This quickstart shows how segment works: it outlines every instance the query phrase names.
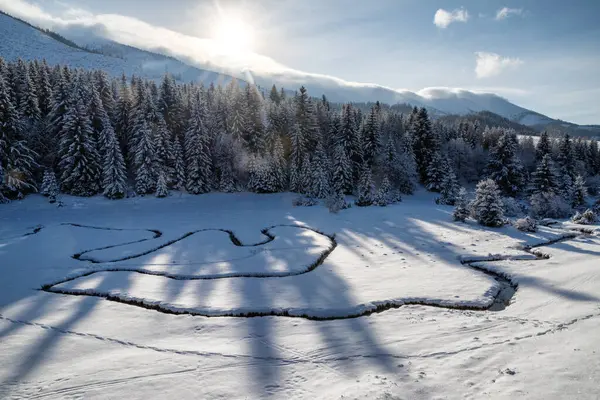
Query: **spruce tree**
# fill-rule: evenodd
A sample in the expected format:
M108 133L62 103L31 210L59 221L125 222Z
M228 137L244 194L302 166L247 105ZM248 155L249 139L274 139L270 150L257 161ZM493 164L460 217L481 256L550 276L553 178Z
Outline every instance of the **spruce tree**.
M432 129L428 114L426 108L421 108L415 113L413 109L413 123L411 129L414 142L413 147L419 175L421 183L426 184L428 178L427 173L428 168L434 156L439 150L439 141Z
M10 196L19 194L23 191L30 190L35 191L36 189L33 183L33 170L37 165L34 160L35 154L27 145L23 133L24 127L20 120L18 112L13 105L6 85L2 76L0 76L0 169L4 178L0 182L0 192Z
M54 203L59 193L59 188L57 180L55 174L52 170L48 169L44 171L44 172L42 185L40 191L41 194L49 198L50 202Z
M135 180L135 189L137 194L141 195L153 193L155 190L157 178L157 167L153 133L147 122L141 117L136 124L136 129L134 135L135 142L133 149L133 161Z
M168 194L167 174L164 169L165 168L160 168L158 174L158 176L156 188L156 194L155 192L156 197L161 198L167 197L169 193Z
M300 173L300 189L302 194L308 194L312 193L312 165L311 160L308 154L306 154L302 162L302 167Z
M174 176L173 183L176 190L183 191L185 188L186 183L185 168L183 150L179 138L175 135L173 138L173 147L174 169Z
M455 205L457 200L459 197L459 192L461 188L456 177L452 168L448 168L448 169L444 175L441 184L440 193L441 195L438 202L439 204L450 205Z
M487 167L487 173L489 178L496 182L502 192L508 196L515 196L521 189L524 184L524 169L516 154L517 146L517 141L515 132L505 132L499 139L497 144L491 150Z
M572 202L573 187L576 176L576 160L572 142L569 135L565 134L559 142L557 161L561 174L559 185L562 195L568 202Z
M541 133L541 134L538 142L536 146L536 159L539 163L547 155L551 155L552 146L547 132L545 131Z
M586 204L587 191L586 184L584 178L580 175L578 175L575 180L574 184L574 188L572 198L572 206L577 207L582 206Z
M286 167L286 163L282 141L279 137L276 137L273 144L272 156L273 162L273 174L275 181L276 187L276 191L284 191L287 187L288 183Z
M207 114L206 105L201 95L197 95L192 101L191 108L191 116L188 122L188 128L185 135L185 158L187 174L186 188L189 193L196 194L208 193L211 189L212 174L211 171L212 164L209 153L209 145L210 141L206 127Z
M358 196L356 201L356 205L361 207L365 206L369 206L373 204L374 198L374 187L370 168L365 166L362 170L359 181L358 188Z
M532 175L531 192L534 194L545 192L550 193L558 193L559 189L558 181L550 154L546 154L539 162L535 172Z
M376 112L375 107L372 107L368 117L363 127L361 136L362 138L362 148L363 160L367 165L372 166L375 160L376 155L379 154L381 144L380 141L380 127Z
M384 177L375 197L375 203L379 206L386 206L394 202L393 190L389 180L387 177Z
M456 206L453 212L453 219L456 221L463 222L469 217L470 213L469 206L466 189L461 187L458 193L458 195L455 201Z
M311 196L320 199L324 199L328 196L330 188L329 175L329 167L327 157L321 143L319 142L316 149L313 161L311 164L312 168L312 182L310 186L310 190Z
M305 141L301 130L299 124L294 124L290 133L290 147L291 145L290 154L290 191L295 192L301 192L302 190L301 173L302 163L306 153Z
M426 171L427 175L425 183L428 190L436 192L440 192L442 188L442 184L444 177L447 173L449 168L448 164L439 152L433 152L431 159Z
M133 102L130 89L124 76L123 77L120 89L120 95L116 104L116 108L114 112L115 116L115 131L125 159L130 159L129 153L132 149L133 121Z
M157 165L166 175L167 182L172 182L174 179L174 167L175 159L172 146L172 135L168 128L166 123L162 116L160 116L156 128L154 140L155 140L155 149Z
M472 205L472 212L476 220L482 225L492 227L501 227L504 223L503 205L502 203L500 191L497 184L491 179L481 181L477 184L476 193L476 197Z
M88 104L86 99L85 78L81 75L74 80L72 91L72 96L68 103L69 107L63 118L64 123L60 132L60 160L59 165L61 173L61 187L64 192L80 196L91 196L97 194L100 188L99 182L100 176L100 162L97 150L97 144L94 138L91 123L88 112Z
M126 167L119 143L115 133L110 124L108 124L101 134L104 138L105 148L102 172L102 184L104 196L110 199L116 199L123 198L126 193Z

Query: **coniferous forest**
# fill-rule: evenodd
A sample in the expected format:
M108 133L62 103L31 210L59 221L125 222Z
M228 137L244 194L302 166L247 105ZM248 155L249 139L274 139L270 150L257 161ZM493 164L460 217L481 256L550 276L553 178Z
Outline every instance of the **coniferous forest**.
M102 194L112 200L135 195L167 196L174 190L193 193L249 191L258 193L299 192L296 205L312 205L322 198L333 212L347 207L344 195L354 194L357 206L384 205L399 201L402 195L411 195L419 184L439 194L438 203L457 206L455 216L458 220L470 213L483 224L495 226L503 214L525 202L536 217L564 217L585 203L587 193L596 194L600 185L600 154L597 141L550 136L543 132L536 142L530 135L519 138L514 130L480 125L465 118L450 123L432 120L424 108L407 109L383 104L337 104L311 97L303 87L294 93L274 87L265 92L255 86L233 79L222 86L177 83L168 73L160 83L135 77L111 78L101 70L89 71L49 65L44 61L7 63L0 58L0 201L10 201L38 191L54 200L61 193L82 196ZM476 186L475 199L467 205L467 193L462 187Z

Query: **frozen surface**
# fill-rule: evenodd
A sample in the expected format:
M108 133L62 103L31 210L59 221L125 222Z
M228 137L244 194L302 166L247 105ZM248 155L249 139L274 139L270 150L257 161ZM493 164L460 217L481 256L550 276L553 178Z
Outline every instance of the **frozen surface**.
M177 195L164 199L140 198L111 201L98 197L87 199L64 197L65 207L57 208L38 195L0 207L0 398L204 398L353 399L508 398L598 398L600 374L600 245L597 234L562 240L570 226L542 227L538 233L522 233L510 227L491 230L472 224L451 223L451 208L434 205L432 195L421 193L391 207L352 208L334 216L323 207L291 208L292 195L212 194L199 196ZM430 305L473 305L485 308L500 289L497 279L460 262L463 260L504 259L473 264L509 277L520 285L509 306L500 312L438 308ZM184 311L207 315L272 313L291 316L346 317L391 303L399 307L357 318L321 321L275 316L247 318L174 315L166 311ZM556 239L556 244L536 248L551 258L539 259L521 249ZM45 284L52 290L107 295L115 302L94 296L76 296L39 290ZM322 254L330 249L333 235L337 246L319 263ZM133 300L155 310L119 302ZM403 305L418 300L429 305ZM274 240L260 232L267 227Z

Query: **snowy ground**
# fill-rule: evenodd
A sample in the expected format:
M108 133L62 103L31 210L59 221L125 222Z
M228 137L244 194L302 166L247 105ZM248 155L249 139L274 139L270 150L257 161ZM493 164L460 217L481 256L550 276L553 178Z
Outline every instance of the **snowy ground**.
M451 222L450 207L436 206L431 195L422 193L391 207L352 208L334 216L322 207L291 207L292 195L213 194L200 196L176 195L166 199L142 198L117 201L65 197L65 207L57 208L38 195L0 207L0 398L113 398L290 399L570 398L600 399L600 235L575 236L568 226L542 227L538 233L526 234L509 227L493 230ZM507 306L494 307L494 301L507 282L520 285ZM528 253L522 249L541 244Z

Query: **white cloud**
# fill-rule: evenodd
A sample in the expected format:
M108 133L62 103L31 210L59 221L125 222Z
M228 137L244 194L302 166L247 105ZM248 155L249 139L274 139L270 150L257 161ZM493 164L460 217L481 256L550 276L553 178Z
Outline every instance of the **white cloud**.
M467 22L470 16L467 10L460 8L462 9L456 9L450 12L443 9L438 9L434 16L434 24L439 28L446 29L452 22Z
M523 61L518 58L503 57L496 53L480 52L476 52L476 66L475 71L478 78L485 78L495 76L506 70L514 69L523 64Z
M495 19L500 20L508 18L511 14L514 15L519 16L523 14L523 9L518 9L505 7L497 11Z

